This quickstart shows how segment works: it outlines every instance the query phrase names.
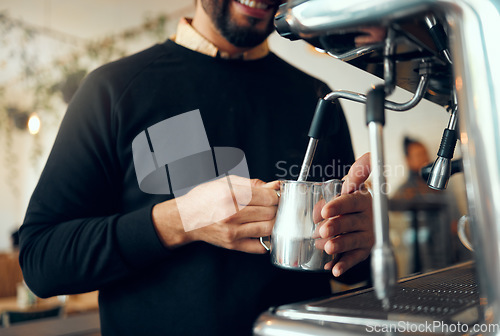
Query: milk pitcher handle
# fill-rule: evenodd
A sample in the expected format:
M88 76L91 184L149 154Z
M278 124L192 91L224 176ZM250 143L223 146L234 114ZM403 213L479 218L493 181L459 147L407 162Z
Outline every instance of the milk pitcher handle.
M271 247L271 236L267 236L263 237L260 237L259 239L262 246L268 251L270 251ZM275 191L277 195L279 200L281 197L281 190L275 190Z
M268 251L270 251L271 247L271 236L266 236L264 237L260 237L259 239L262 246Z

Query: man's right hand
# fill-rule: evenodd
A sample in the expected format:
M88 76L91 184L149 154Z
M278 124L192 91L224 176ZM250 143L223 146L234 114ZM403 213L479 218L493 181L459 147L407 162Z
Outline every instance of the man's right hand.
M195 241L202 241L225 248L251 253L266 253L265 248L260 244L259 237L270 235L274 224L278 201L278 197L275 190L279 189L279 181L267 183L259 180L250 180L235 176L230 176L231 185L233 195L228 192L228 182L226 178L220 179L197 186L184 196L155 205L152 214L153 222L161 240L166 247L173 248ZM185 227L197 228L186 232ZM242 206L236 200L244 201Z

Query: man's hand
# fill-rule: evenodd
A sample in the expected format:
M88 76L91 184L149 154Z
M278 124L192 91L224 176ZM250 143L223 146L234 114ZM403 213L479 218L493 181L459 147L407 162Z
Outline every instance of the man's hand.
M232 193L228 191L228 182L226 178L220 179L197 186L184 196L156 205L153 209L153 222L158 233L165 246L174 248L195 241L204 241L211 244L229 249L252 253L266 253L265 249L257 238L270 235L274 224L278 201L278 197L274 189L279 189L279 181L267 183L257 180L250 180L240 177L230 176ZM186 232L186 227L196 228Z
M341 253L341 257L334 265L333 261L328 263L324 269L331 269L334 276L339 276L350 268L369 257L374 241L374 236L372 220L372 197L363 184L370 174L370 155L367 153L358 159L350 169L348 174L344 179L341 195L324 205L321 211L321 216L324 220L318 230L320 238L316 242L316 247L324 250L331 255Z
M387 32L386 28L377 26L370 26L366 27L362 27L357 30L360 32L362 32L366 35L357 36L355 39L355 43L356 47L360 47L366 45L379 43L384 41L386 36Z

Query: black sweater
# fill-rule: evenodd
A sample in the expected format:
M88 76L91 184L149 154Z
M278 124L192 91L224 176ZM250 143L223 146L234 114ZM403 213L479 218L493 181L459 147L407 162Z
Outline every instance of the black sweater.
M89 75L70 103L47 163L32 197L20 233L20 260L27 285L41 297L98 290L103 335L248 335L258 314L270 306L317 297L329 294L329 275L285 271L272 266L267 255L254 255L223 249L200 241L172 250L166 249L161 243L152 225L151 210L153 205L168 199L173 195L149 195L139 189L134 168L131 145L134 138L150 126L173 116L196 109L200 110L211 146L229 146L242 149L245 153L251 177L266 181L296 177L308 140L306 136L318 96L324 95L327 89L325 85L289 65L273 54L258 60L246 61L211 58L169 41L100 68ZM354 159L347 124L340 108L332 106L333 121L326 139L319 144L316 162L315 179L342 177L346 171L334 168L351 164ZM351 280L358 280L367 274L351 272ZM283 175L291 168L291 174Z

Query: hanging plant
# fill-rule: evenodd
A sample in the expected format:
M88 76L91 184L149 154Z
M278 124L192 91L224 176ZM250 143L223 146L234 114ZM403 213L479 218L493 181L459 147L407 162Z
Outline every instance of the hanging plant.
M13 19L5 12L0 13L0 70L7 68L7 64L18 65L18 71L9 82L0 82L0 137L4 143L4 166L9 170L7 177L9 185L13 191L16 189L15 182L17 178L17 156L13 149L15 145L14 130L24 131L31 114L36 111L45 129L50 124L57 126L64 112L63 106L70 101L86 74L98 65L120 58L131 52L130 45L137 40L163 41L167 33L165 29L168 18L164 15L148 18L139 26L128 29L120 33L89 41L83 41L63 33L45 28L33 26L21 20ZM48 63L41 64L40 53L37 49L38 38L48 38L74 46L71 52L56 57ZM38 135L33 137L33 145L31 158L34 168L43 151ZM13 92L22 98L15 100Z

